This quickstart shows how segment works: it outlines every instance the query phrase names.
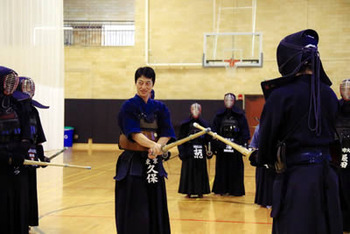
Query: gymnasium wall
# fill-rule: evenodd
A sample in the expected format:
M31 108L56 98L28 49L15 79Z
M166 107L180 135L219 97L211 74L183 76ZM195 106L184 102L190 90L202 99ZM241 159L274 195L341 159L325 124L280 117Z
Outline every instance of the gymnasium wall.
M176 111L187 112L189 107L184 101L213 101L212 106L216 109L221 107L218 101L222 101L224 93L231 92L238 94L262 94L260 87L261 81L279 76L276 61L276 49L280 40L288 34L308 28L315 29L320 35L319 49L324 68L333 82L333 89L339 95L338 86L342 80L350 77L349 57L350 31L350 2L342 0L257 0L256 27L255 32L263 32L263 50L264 56L262 68L238 68L233 76L223 68L203 68L199 66L165 66L154 67L157 75L155 86L156 98L162 100L169 100L176 102L181 108ZM131 97L135 94L134 79L134 72L138 67L146 65L145 50L145 43L146 11L145 0L135 0L135 47L65 47L65 89L66 125L73 124L67 120L78 117L76 113L87 115L91 114L90 110L80 109L79 103L99 101L105 104L98 104L103 109L95 111L109 114L110 109L119 110L121 101ZM223 4L249 2L245 1L175 0L150 0L148 9L149 55L149 62L156 63L166 62L179 63L201 63L203 50L203 33L213 32L215 21L212 16L219 13L219 2ZM241 11L230 14L222 15L219 27L221 32L247 32L252 31L252 22L251 13ZM76 12L69 17L94 20L88 17L94 15L81 12ZM104 126L100 126L104 120L103 116L97 114L94 125L107 129L109 122ZM75 4L87 4L85 0L74 0ZM65 0L65 18L67 10L67 3L73 0ZM111 1L103 0L97 2L102 4ZM88 127L84 131L91 131L92 127ZM74 112L70 111L74 105Z
M65 99L65 107L66 111L65 120L68 125L74 126L75 130L74 134L77 136L76 143L87 143L91 138L94 143L114 143L118 142L120 130L117 124L117 118L121 105L126 100L113 99ZM170 112L173 125L176 135L178 135L181 122L190 116L190 105L196 101L194 100L161 100L166 104ZM222 100L199 100L203 110L202 114L202 118L208 121L213 120L218 109L224 107L224 104ZM242 108L242 101L238 101L234 104L238 107Z

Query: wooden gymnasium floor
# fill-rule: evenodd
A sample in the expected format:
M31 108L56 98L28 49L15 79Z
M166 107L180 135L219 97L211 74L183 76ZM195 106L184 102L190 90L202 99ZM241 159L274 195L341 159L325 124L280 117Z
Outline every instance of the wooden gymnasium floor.
M30 233L63 234L111 234L116 233L114 214L114 187L115 163L121 151L92 151L89 156L88 151L78 151L70 148L51 162L93 166L92 170L52 167L38 169L38 184L39 212L40 218L38 227L33 227ZM203 199L193 198L189 199L177 192L179 182L181 163L180 158L176 157L164 163L166 169L169 175L166 182L169 213L172 233L179 234L227 234L232 233L242 234L246 233L252 234L257 233L262 234L271 233L272 221L269 215L270 210L254 204L255 186L255 168L250 166L248 160L244 157L245 167L245 181L246 195L242 197L224 196L218 196L213 194L205 195ZM208 164L211 187L215 171L215 157ZM172 156L176 155L177 151L173 151Z

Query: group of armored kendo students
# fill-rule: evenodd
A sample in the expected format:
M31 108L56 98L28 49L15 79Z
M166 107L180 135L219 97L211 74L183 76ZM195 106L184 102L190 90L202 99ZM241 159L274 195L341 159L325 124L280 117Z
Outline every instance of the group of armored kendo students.
M242 154L230 146L206 134L178 146L179 156L182 161L179 189L179 193L185 194L189 198L193 195L200 198L205 194L209 194L210 192L206 159L211 158L216 155L215 177L212 190L215 194L224 195L241 196L245 195L244 178L244 167ZM235 95L231 93L224 94L224 105L226 106L218 111L213 120L212 124L208 124L201 116L202 109L199 103L192 104L190 110L190 117L185 120L181 123L178 140L200 131L198 128L194 127L194 122L206 128L210 127L211 131L215 132L221 136L235 143L246 147L250 136L248 124L244 112L239 108L234 106L236 99Z
M49 162L48 158L44 156L43 146L40 144L46 141L38 113L36 107L43 108L47 108L31 98L34 96L35 86L33 80L27 77L19 77L15 71L6 67L0 66L0 168L0 225L1 233L11 234L28 233L31 226L38 226L38 206L37 195L36 166L25 165L25 160L40 160L45 162Z
M331 82L323 68L318 50L319 37L316 31L308 29L287 36L281 40L277 48L277 64L282 77L262 82L261 86L266 101L261 116L260 121L250 144L253 151L248 158L252 166L256 166L257 190L255 202L263 206L272 206L271 213L273 220L272 233L281 234L295 233L302 234L339 234L350 230L350 189L348 157L350 150L350 80L343 81L341 87L342 100L340 102L331 88ZM116 167L115 207L117 232L121 234L144 233L149 234L170 233L170 227L164 178L167 174L162 163L163 148L167 143L175 144L175 133L170 120L170 112L162 102L152 99L151 95L155 82L155 71L149 67L140 67L135 73L135 83L137 94L122 105L118 118L118 124L122 133L119 142L120 148L124 150L118 159ZM206 158L216 154L216 173L212 191L216 194L240 196L245 194L243 180L243 161L241 155L224 142L228 139L246 147L250 137L247 121L242 110L234 106L235 95L229 93L225 95L225 108L216 115L210 127L215 134L210 137L206 134L186 142L177 145L182 163L179 191L189 197L193 195L200 197L210 192L206 167ZM191 106L191 116L181 124L178 139L186 139L190 135L200 133L193 124L195 122L205 128L210 125L200 117L201 107L197 102Z

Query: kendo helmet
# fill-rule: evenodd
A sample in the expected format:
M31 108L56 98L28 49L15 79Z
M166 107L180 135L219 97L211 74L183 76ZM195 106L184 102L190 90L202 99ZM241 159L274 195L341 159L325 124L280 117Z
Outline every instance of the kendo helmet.
M34 80L28 77L19 77L19 84L16 90L13 95L17 100L21 100L32 99L35 93L35 85Z
M319 37L316 31L311 29L307 29L287 36L279 43L277 50L277 61L280 73L284 76L291 76L295 75L303 69L303 68L308 67L312 70L315 75L320 77L321 81L325 82L326 84L330 85L332 84L325 72L322 65L319 55L318 48Z
M16 90L13 94L13 96L16 100L21 101L27 100L30 99L33 106L35 106L42 109L47 109L50 107L45 105L44 105L33 99L33 97L35 94L35 83L32 78L26 77L19 77L19 84Z
M310 71L310 105L308 117L309 118L308 127L310 131L314 132L318 136L320 135L322 130L321 117L321 100L320 81L330 86L332 84L325 72L322 66L317 46L319 41L319 37L316 31L311 29L307 29L287 36L279 43L277 50L277 59L279 70L283 77L293 78L299 73L304 74L308 69Z
M340 92L342 99L346 101L350 101L350 79L345 79L345 81L344 79L340 85Z
M191 116L195 119L199 118L199 117L201 114L202 108L200 104L198 103L193 103L190 108Z
M236 100L236 96L232 93L226 93L224 96L224 102L225 106L227 109L231 109L233 107Z
M8 96L13 94L17 87L19 82L18 74L13 70L9 68L1 66L0 67L0 93Z

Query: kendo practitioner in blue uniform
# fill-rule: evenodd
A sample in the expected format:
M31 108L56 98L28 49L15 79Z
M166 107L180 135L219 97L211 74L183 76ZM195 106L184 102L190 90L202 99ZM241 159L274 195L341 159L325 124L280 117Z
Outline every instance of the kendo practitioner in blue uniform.
M260 123L259 151L257 159L259 165L267 164L275 167L277 173L273 188L273 200L271 216L273 217L273 233L324 234L335 234L342 233L342 220L339 201L338 178L336 172L331 166L330 145L335 141L335 124L338 107L338 101L336 95L330 87L331 83L322 66L317 46L319 38L316 31L309 29L286 36L279 44L277 50L277 59L279 70L283 77L272 80L261 82L266 101L262 113Z
M44 152L42 144L46 141L46 138L42 127L40 118L39 113L36 107L43 108L47 109L48 107L43 105L32 99L35 93L35 85L34 81L30 78L26 77L19 77L19 84L16 91L14 92L13 97L17 100L17 104L19 111L25 112L28 119L30 128L31 144L25 159L36 161L50 162L50 159L44 156ZM38 204L37 193L37 175L36 170L39 166L26 166L28 170L28 178L29 200L29 226L38 226L39 224Z
M216 172L212 191L216 194L226 195L227 194L235 196L241 196L245 195L244 178L244 165L241 153L235 150L230 146L223 143L217 140L213 141L213 149L216 156ZM240 145L247 145L248 141L250 138L249 127L244 112L234 105L236 99L235 95L231 93L224 94L224 100L225 108L219 111L214 118L212 125L212 130L227 139Z
M0 67L0 222L1 232L8 234L28 233L29 222L28 221L28 170L23 164L26 155L30 146L30 135L27 117L21 110L17 109L18 106L15 99L11 96L18 86L19 79L17 73L11 69L4 67Z
M340 192L340 196L341 206L343 218L343 232L350 232L350 164L350 102L350 78L342 81L340 85L340 93L342 98L339 100L340 108L339 112L337 117L336 126L337 131L340 142L341 148L340 167L338 171L339 178Z
M164 178L167 174L162 164L162 160L159 155L163 154L161 147L166 144L169 140L175 138L175 133L170 120L170 114L167 107L161 102L150 98L150 94L155 82L155 71L150 67L139 67L135 73L135 81L137 93L134 97L123 103L118 118L118 122L121 132L119 143L120 148L126 150L119 156L116 167L115 206L117 233L122 234L165 234L170 233L170 227L167 203L166 191Z
M178 146L179 156L182 161L179 189L178 192L184 194L189 198L193 195L197 195L199 198L203 198L203 194L209 194L210 190L207 167L207 158L211 158L213 154L210 149L210 136L206 134ZM200 131L192 125L195 123L197 123L206 128L208 127L208 123L203 119L201 117L201 113L202 109L200 104L196 103L192 103L190 110L190 117L186 119L181 123L180 128L178 139L182 139L192 134L194 134Z
M275 171L270 168L265 164L265 165L256 167L256 190L254 203L255 203L264 207L271 208L272 204L273 189L272 189L275 176ZM250 147L256 150L260 149L259 148L258 143L259 145L259 125L257 125L255 129L254 134L250 143ZM255 166L257 165L252 165Z

